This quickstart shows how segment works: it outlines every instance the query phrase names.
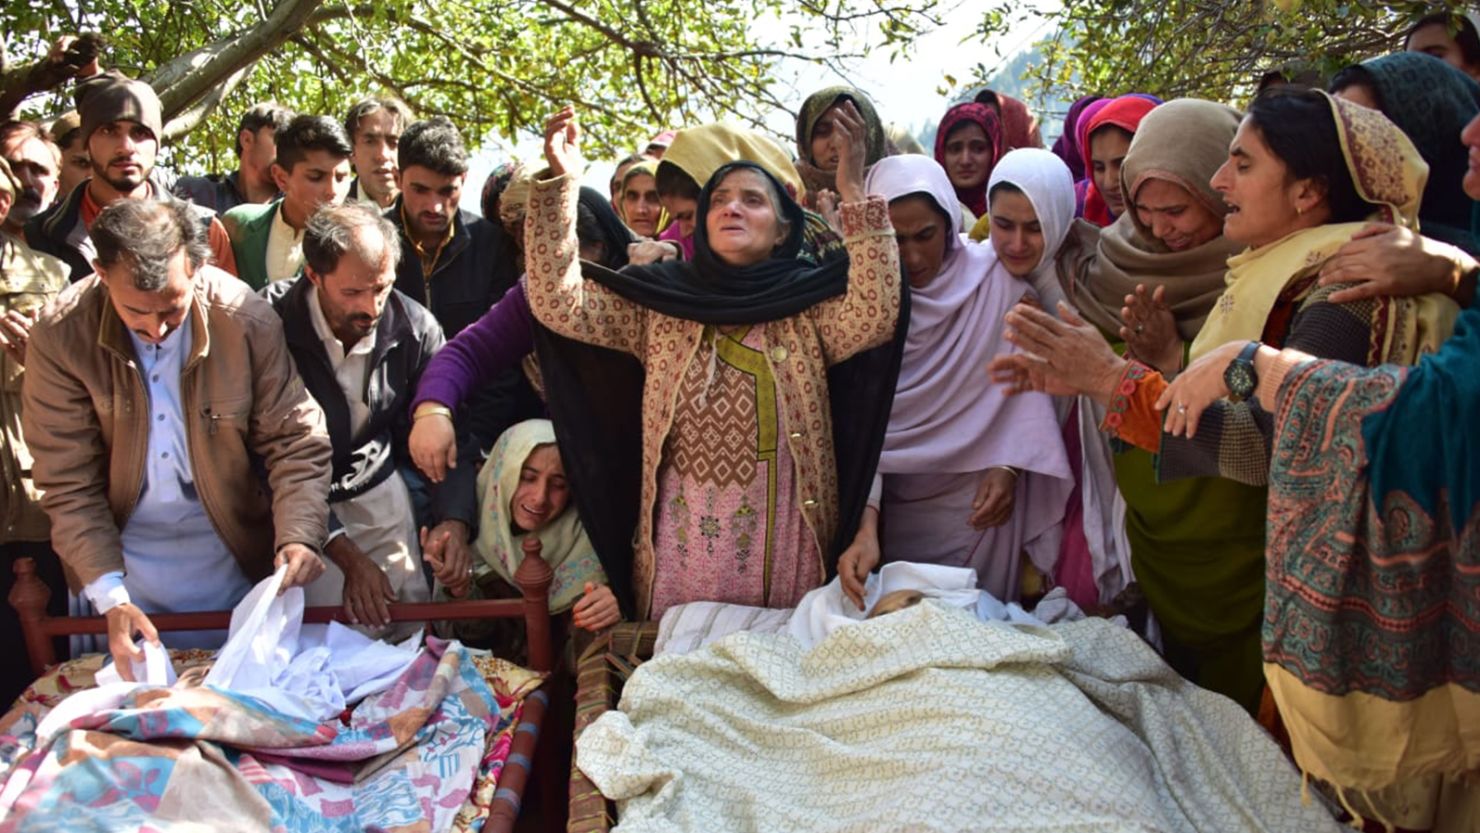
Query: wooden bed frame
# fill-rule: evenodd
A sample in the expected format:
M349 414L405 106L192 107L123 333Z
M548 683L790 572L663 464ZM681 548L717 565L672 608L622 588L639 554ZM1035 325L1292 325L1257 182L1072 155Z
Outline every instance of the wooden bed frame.
M524 543L524 558L514 577L522 597L518 599L478 600L425 603L398 603L389 605L391 622L425 622L450 619L523 618L527 633L529 667L550 677L524 700L521 719L500 777L489 817L483 830L493 833L511 833L518 818L534 762L551 756L536 754L554 738L541 745L541 731L550 703L550 692L557 668L548 595L554 572L541 556L539 540L529 537ZM57 662L53 641L54 637L107 633L106 617L56 617L46 612L52 590L37 576L35 562L30 558L19 558L14 565L16 580L7 598L20 620L32 673L39 676ZM231 610L151 615L150 620L158 631L228 629ZM542 787L538 800L543 808L554 808L564 803L557 774L544 768L540 780ZM343 607L306 607L304 623L344 621Z

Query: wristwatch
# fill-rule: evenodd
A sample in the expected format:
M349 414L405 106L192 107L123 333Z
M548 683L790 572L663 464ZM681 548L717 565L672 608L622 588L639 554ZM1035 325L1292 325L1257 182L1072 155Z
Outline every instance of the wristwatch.
M1226 368L1224 374L1224 381L1230 392L1228 399L1234 402L1241 402L1252 396L1256 389L1258 381L1253 362L1253 358L1261 345L1259 341L1251 341L1242 349L1238 355Z

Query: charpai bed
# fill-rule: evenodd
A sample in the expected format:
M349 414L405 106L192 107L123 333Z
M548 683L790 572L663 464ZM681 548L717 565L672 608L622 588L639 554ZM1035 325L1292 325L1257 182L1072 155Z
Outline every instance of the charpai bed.
M523 618L527 634L529 669L430 637L394 683L320 725L275 712L260 701L197 685L136 689L111 708L55 728L46 719L69 694L101 695L94 679L106 660L98 654L56 664L54 637L106 633L105 618L51 617L45 612L50 590L41 582L30 559L18 560L10 602L20 616L32 670L38 677L0 722L0 831L141 829L140 818L164 824L203 823L215 829L334 830L386 829L512 831L537 761L560 757L541 750L556 738L542 735L556 661L547 598L553 573L536 551L530 551L516 577L521 599L390 605L392 622L417 622L477 618ZM159 631L225 629L231 621L231 611L152 616ZM216 652L190 650L169 652L181 680L199 683ZM303 624L335 622L341 608L306 608ZM558 776L542 776L541 806L559 802Z
M578 659L576 670L577 686L574 736L577 740L587 727L607 712L616 709L620 702L622 689L628 679L641 664L652 658L659 626L656 622L629 623L623 622L592 642ZM569 785L568 833L607 833L616 822L616 808L581 770L573 755Z

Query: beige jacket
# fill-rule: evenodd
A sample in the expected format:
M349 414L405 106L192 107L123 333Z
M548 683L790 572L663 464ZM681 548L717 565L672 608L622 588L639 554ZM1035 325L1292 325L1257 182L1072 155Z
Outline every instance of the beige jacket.
M6 353L0 352L0 516L0 544L16 542L43 542L49 540L49 523L31 478L32 458L24 439L21 418L21 394L23 368ZM68 266L59 259L33 250L16 237L0 230L0 317L12 310L29 315L38 312L68 284Z
M226 272L208 265L197 274L191 316L193 346L182 371L181 392L191 467L200 499L219 536L253 582L269 574L276 549L293 542L319 549L325 536L332 450L322 411L304 387L287 350L280 319L268 303ZM34 479L52 523L52 541L75 591L106 572L124 570L120 535L142 492L147 447L149 404L130 338L114 309L105 286L94 275L64 290L32 329L23 394L23 424L35 460Z
M901 269L886 201L875 196L864 203L842 205L844 238L850 260L847 293L765 327L765 353L776 382L780 408L796 473L797 502L820 556L828 551L839 527L839 494L827 381L827 368L892 339L899 314ZM664 444L674 421L681 380L699 351L704 326L698 322L673 318L636 305L598 283L581 278L575 227L578 184L568 176L534 183L525 226L528 299L534 316L546 327L571 339L633 354L646 368L642 407L643 420L641 498L634 552L633 582L639 619L648 617L654 573L654 523L658 476Z

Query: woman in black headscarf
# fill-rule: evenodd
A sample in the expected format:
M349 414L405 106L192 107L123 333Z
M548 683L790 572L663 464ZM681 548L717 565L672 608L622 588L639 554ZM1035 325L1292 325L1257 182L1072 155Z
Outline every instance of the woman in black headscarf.
M731 163L714 174L700 196L694 259L612 271L578 262L574 218L577 127L570 107L553 116L546 125L546 154L552 178L534 183L526 221L527 291L534 318L548 330L535 335L549 404L582 513L615 591L637 618L656 618L668 607L688 601L709 600L777 607L790 606L834 572L837 555L854 539L887 422L904 330L898 250L883 199L863 196L864 121L850 103L837 118L840 187L848 257L814 265L798 261L805 215L772 175L753 163ZM638 378L606 372L630 365L630 355L642 368ZM637 425L608 417L629 413L640 407Z

